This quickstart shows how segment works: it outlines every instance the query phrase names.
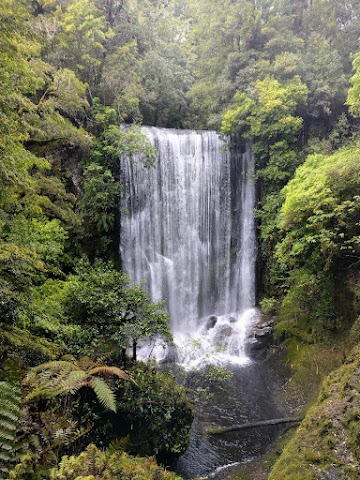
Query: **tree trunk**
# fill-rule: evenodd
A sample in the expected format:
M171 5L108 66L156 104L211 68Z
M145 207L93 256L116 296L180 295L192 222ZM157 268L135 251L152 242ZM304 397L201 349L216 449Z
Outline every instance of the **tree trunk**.
M133 340L133 361L136 362L137 358L137 341L135 340Z
M285 418L266 420L252 423L248 423L240 425L236 425L229 427L213 429L206 432L210 435L219 435L230 432L244 430L253 428L283 424L288 423L300 423L305 417L285 417Z

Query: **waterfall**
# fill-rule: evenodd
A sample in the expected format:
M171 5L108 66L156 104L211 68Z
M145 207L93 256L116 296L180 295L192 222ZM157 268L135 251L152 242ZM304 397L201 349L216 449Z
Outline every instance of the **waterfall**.
M177 361L187 368L195 368L205 362L231 362L242 363L247 361L244 348L247 327L255 319L255 261L256 251L254 218L253 214L255 197L253 177L254 161L249 145L244 153L231 152L226 142L214 131L186 131L148 127L143 127L142 132L147 135L157 152L156 166L148 168L140 161L131 161L125 157L121 159L123 194L120 253L123 268L134 282L144 282L151 294L154 301L165 299L171 322ZM168 348L151 346L159 359L168 354ZM148 355L146 347L143 354Z

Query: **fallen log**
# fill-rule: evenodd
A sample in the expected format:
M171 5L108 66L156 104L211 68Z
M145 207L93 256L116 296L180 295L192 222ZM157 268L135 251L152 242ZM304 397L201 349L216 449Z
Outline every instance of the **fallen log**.
M286 418L273 419L262 421L252 423L248 423L240 425L236 425L229 427L211 429L207 431L207 435L219 435L230 432L243 430L266 426L278 425L282 424L291 423L300 423L305 417L284 417Z

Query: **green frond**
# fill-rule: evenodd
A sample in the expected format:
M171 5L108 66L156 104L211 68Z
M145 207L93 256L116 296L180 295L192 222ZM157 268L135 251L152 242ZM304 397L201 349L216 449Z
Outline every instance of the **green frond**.
M53 373L60 372L70 371L79 368L75 363L71 361L59 360L54 360L56 361L47 362L31 368L25 378L31 378L35 375L40 372L48 371Z
M12 451L13 447L13 441L14 439L9 440L5 439L1 439L0 441L0 445L1 451Z
M0 460L4 462L7 462L11 460L12 456L10 452L2 451L0 453ZM2 471L5 471L5 469L6 468L2 467Z
M98 400L106 409L116 412L116 403L115 394L107 384L106 382L99 378L95 378L90 381L89 385L94 391L96 395Z
M77 364L71 361L59 360L61 361L52 361L37 366L30 369L24 380L24 385L32 389L26 397L26 401L31 401L39 397L48 398L61 394L66 393L71 390L72 374L79 371ZM67 387L68 383L71 386ZM74 376L79 375L75 373Z
M0 449L1 471L6 474L11 464L17 458L18 448L16 434L21 411L21 401L20 390L16 386L9 382L0 382Z
M0 445L2 441L5 440L13 441L15 436L14 432L10 432L2 429L0 431ZM15 429L16 431L16 428Z
M88 376L88 374L82 370L77 370L70 372L65 378L61 378L59 386L61 389L63 394L68 392L72 393L76 391L82 386L84 386L84 380L86 380Z
M2 429L10 431L15 431L16 429L16 427L13 422L12 422L8 419L1 418L1 413L0 416L0 432Z

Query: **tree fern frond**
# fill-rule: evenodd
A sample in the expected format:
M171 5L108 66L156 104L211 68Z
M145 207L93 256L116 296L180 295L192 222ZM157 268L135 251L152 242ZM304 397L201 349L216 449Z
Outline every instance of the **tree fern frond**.
M76 370L71 372L70 372L66 377L61 380L61 383L63 387L69 389L69 390L74 386L88 378L89 374L86 372L82 370Z
M101 365L93 368L89 371L89 375L100 374L107 376L109 375L113 375L118 376L118 377L128 381L133 381L133 379L125 372L119 368L118 367Z
M1 451L12 451L13 449L13 441L14 439L9 440L5 439L1 439L0 442L0 447Z
M90 381L89 385L94 391L96 395L99 402L106 408L111 411L116 412L116 401L114 392L110 388L104 380L98 378L94 378Z
M110 410L116 412L116 403L114 393L104 380L93 375L113 375L128 381L136 382L125 372L119 368L114 366L109 367L104 365L94 363L90 358L82 357L78 362L72 356L70 361L64 360L48 362L31 369L26 377L25 384L32 389L26 398L27 402L40 397L49 398L58 395L69 393L73 394L81 388L87 386L92 387L100 403Z
M7 431L3 429L1 429L0 432L0 446L3 440L6 440L13 441L15 437L15 435L14 431L12 432ZM15 430L16 432L16 427Z
M76 391L83 386L84 382L87 378L88 374L82 370L73 370L68 375L62 376L59 380L58 389L59 393L64 393L68 392L72 393Z
M43 397L44 398L49 397L53 391L53 390L48 387L48 386L41 386L37 388L34 388L25 398L25 402L30 402L35 399Z
M4 451L0 451L0 460L2 460L3 462L7 462L12 459L10 458L12 457L11 453ZM3 471L6 471L6 468L4 467L2 467Z
M16 459L17 455L16 434L21 411L21 397L19 388L10 382L0 382L0 455L2 470L5 474L7 473L12 461Z
M7 400L2 402L1 398L1 394L0 396L1 405L0 414L0 418L7 419L13 421L17 419L19 415L20 407L17 405Z
M47 370L51 372L66 371L70 371L74 369L77 369L78 367L75 362L62 360L55 360L53 361L44 363L37 366L31 368L26 376L26 378L27 378L31 377L40 372L46 371Z
M3 430L10 431L15 431L16 429L16 425L8 419L6 418L1 418L1 415L0 417L0 432L3 428Z

